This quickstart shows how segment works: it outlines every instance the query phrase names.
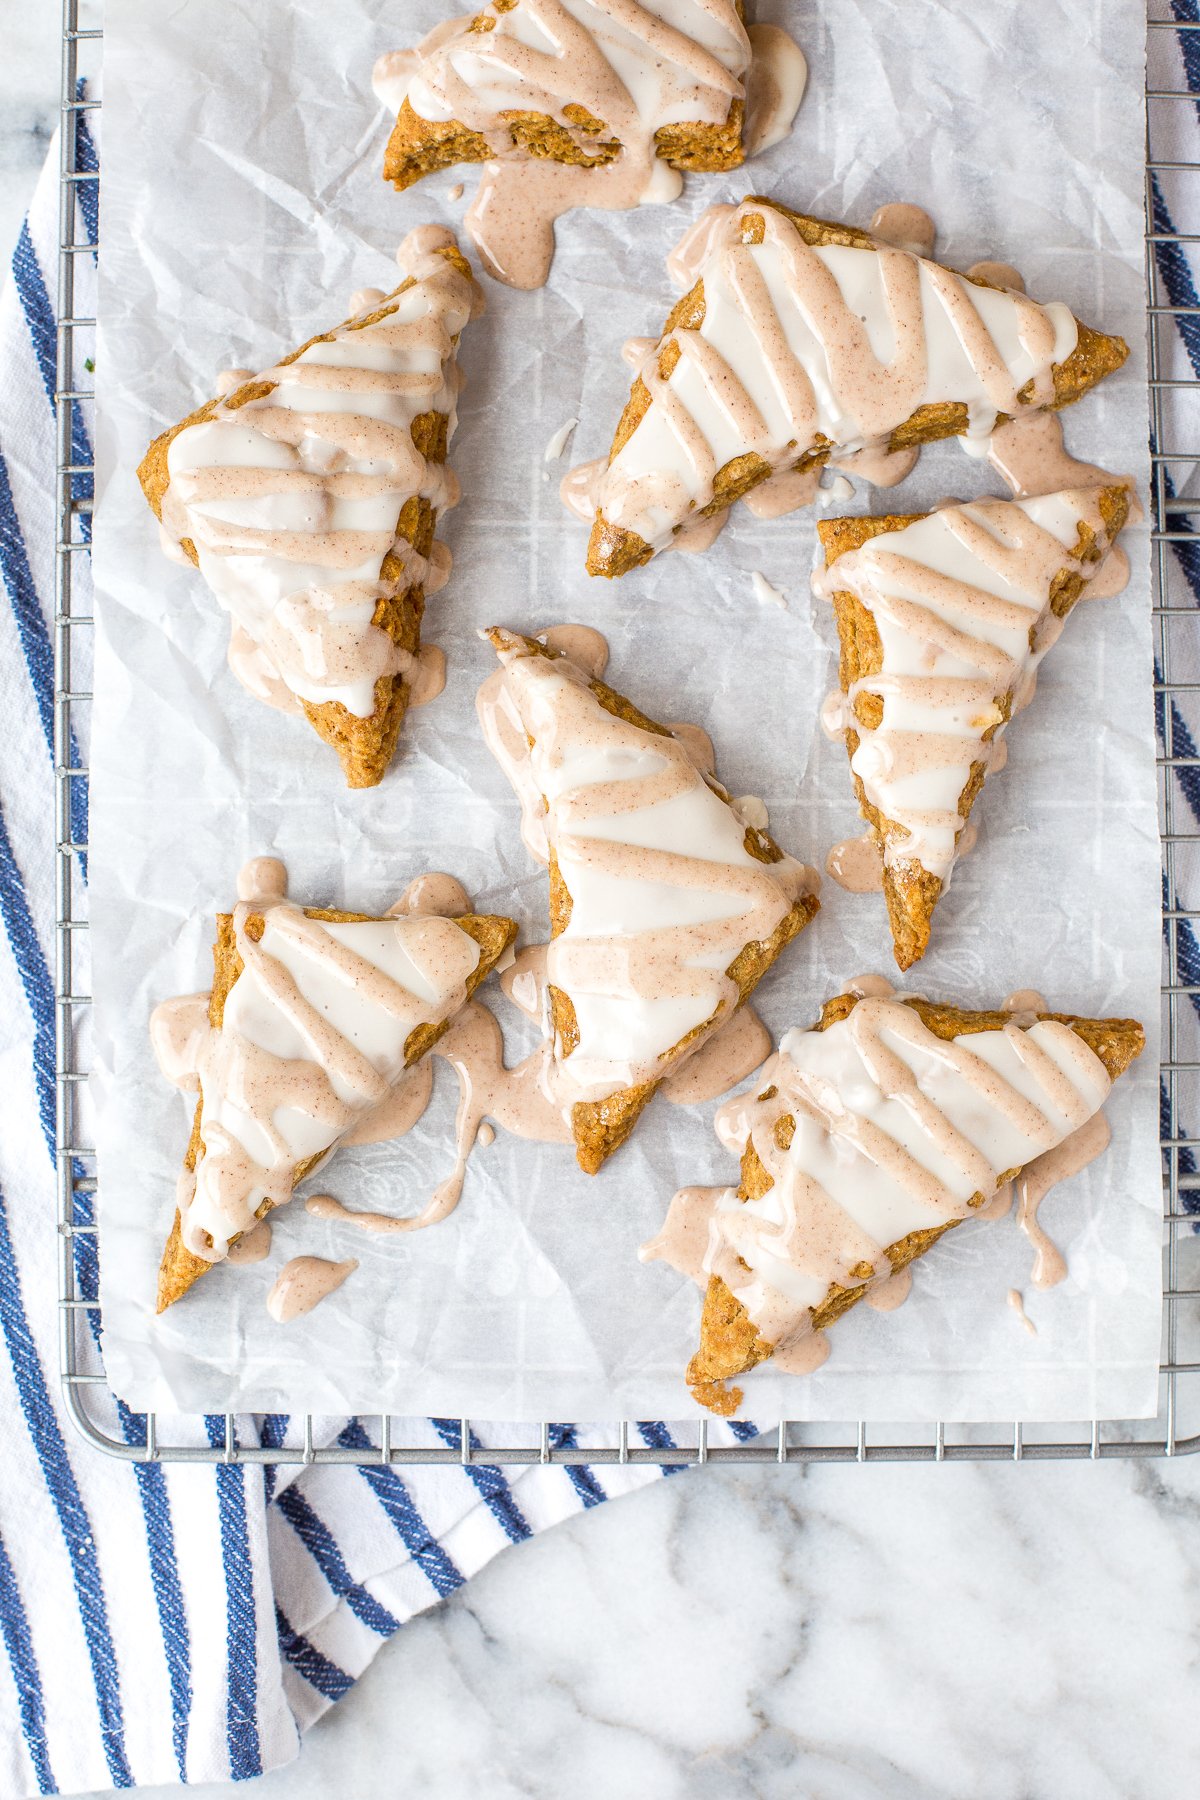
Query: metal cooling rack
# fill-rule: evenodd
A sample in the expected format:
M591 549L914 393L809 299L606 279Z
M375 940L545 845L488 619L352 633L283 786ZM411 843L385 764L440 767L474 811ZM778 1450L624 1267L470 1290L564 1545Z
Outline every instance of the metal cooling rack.
M75 748L89 696L91 594L73 579L77 558L89 551L92 471L83 407L93 398L87 379L95 321L75 313L77 259L94 255L76 189L94 179L81 120L100 105L81 90L80 77L95 67L100 31L80 28L81 0L64 0L58 309L54 743L56 808L56 1104L61 1376L67 1410L92 1446L124 1459L180 1462L307 1463L646 1464L1091 1459L1182 1455L1200 1451L1200 1359L1200 1317L1200 1243L1200 1137L1189 1135L1182 1114L1200 1122L1200 1063L1181 1053L1181 1013L1200 996L1200 967L1189 954L1200 909L1179 905L1179 882L1200 829L1179 802L1172 770L1200 765L1173 703L1200 690L1200 681L1172 680L1185 632L1198 633L1196 604L1171 605L1168 573L1173 544L1200 550L1200 501L1174 497L1200 485L1200 455L1163 448L1171 390L1200 390L1200 379L1172 377L1168 355L1181 318L1194 317L1200 337L1200 304L1181 304L1177 285L1164 279L1161 247L1200 244L1200 235L1163 230L1154 205L1155 188L1169 182L1196 214L1200 188L1177 185L1200 176L1200 163L1154 160L1147 145L1147 271L1153 471L1152 492L1156 693L1163 717L1160 793L1164 867L1163 1108L1165 1309L1158 1417L1153 1421L1056 1427L813 1425L784 1421L748 1443L728 1442L729 1430L698 1419L669 1447L654 1446L632 1421L603 1432L605 1447L578 1446L562 1426L527 1427L528 1442L482 1445L467 1419L442 1427L439 1447L398 1443L392 1417L371 1418L379 1444L360 1450L318 1444L311 1415L297 1422L283 1447L238 1444L235 1416L170 1421L182 1443L163 1439L157 1415L132 1415L112 1403L97 1352L95 1152L78 1142L80 1101L87 1078L86 1025L90 996L84 882L87 775ZM1199 98L1187 89L1147 89L1148 128L1159 111ZM1200 24L1151 19L1149 29L1193 33L1200 67Z

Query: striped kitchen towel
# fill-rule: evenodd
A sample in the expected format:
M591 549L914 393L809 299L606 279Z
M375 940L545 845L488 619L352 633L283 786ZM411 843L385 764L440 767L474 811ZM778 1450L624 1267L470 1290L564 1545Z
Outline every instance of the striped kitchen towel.
M51 292L57 265L58 151L51 153L0 299L0 962L0 1327L8 1356L0 1358L0 1788L4 1797L216 1779L249 1779L296 1756L300 1733L348 1690L381 1645L407 1619L452 1593L499 1551L602 1501L660 1478L653 1466L428 1467L173 1465L117 1460L83 1444L59 1401L54 1216L53 792L52 665L56 323ZM110 1438L144 1443L144 1422L105 1394L91 1408ZM396 1425L394 1442L458 1446L458 1421L426 1419ZM238 1442L278 1447L300 1428L282 1417L237 1419ZM77 184L75 241L98 242L98 178ZM169 1420L175 1441L224 1444L224 1419ZM320 1440L358 1449L373 1442L363 1421L321 1421ZM98 1274L93 1238L74 1239L78 1293L93 1298ZM93 313L94 257L76 257L76 314ZM554 1426L557 1445L614 1444L615 1431ZM91 461L86 422L76 426L72 462ZM99 173L85 113L80 155L87 171ZM671 1444L665 1425L638 1427L646 1443ZM76 497L90 494L90 476L76 476ZM86 557L77 557L76 582L87 584Z
M1200 1108L1200 892L1200 629L1195 615L1200 603L1200 452L1200 407L1196 388L1171 385L1200 383L1200 172L1193 166L1200 157L1200 0L1151 0L1147 91L1193 97L1150 99L1149 255L1152 345L1156 350L1158 384L1151 392L1152 521L1163 533L1156 550L1161 610L1155 629L1156 706L1160 748L1168 760L1163 787L1164 972L1175 988L1165 1012L1160 1113L1170 1197L1179 1210L1200 1214L1200 1175L1194 1141Z

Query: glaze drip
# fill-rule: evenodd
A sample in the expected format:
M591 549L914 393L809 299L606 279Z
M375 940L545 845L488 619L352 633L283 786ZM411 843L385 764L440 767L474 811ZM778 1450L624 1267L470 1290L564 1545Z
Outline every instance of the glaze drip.
M512 1068L505 1065L503 1038L497 1019L486 1006L474 1001L467 1006L411 1076L428 1067L433 1057L440 1057L452 1067L460 1086L455 1128L455 1160L451 1170L416 1213L399 1215L349 1209L330 1194L315 1195L305 1202L307 1213L377 1235L393 1235L424 1229L447 1218L460 1202L470 1154L475 1146L492 1142L491 1119L511 1134L545 1143L567 1143L572 1138L560 1107L550 1094L547 1046L543 1046ZM386 1103L383 1112L391 1129L370 1131L375 1115L370 1118L367 1131L356 1142L403 1136L425 1111L432 1089L427 1077L411 1105L392 1114ZM402 1093L409 1077L394 1092Z
M353 1260L337 1263L313 1256L301 1256L287 1261L266 1297L266 1308L276 1323L287 1323L310 1312L339 1287L359 1265Z

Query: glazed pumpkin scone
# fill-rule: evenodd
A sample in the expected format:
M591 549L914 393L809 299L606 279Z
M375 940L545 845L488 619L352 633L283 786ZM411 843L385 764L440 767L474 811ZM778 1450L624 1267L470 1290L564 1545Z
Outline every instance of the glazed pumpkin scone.
M682 188L682 170L729 170L743 162L747 88L752 59L770 63L762 85L773 94L776 114L769 141L786 134L803 93L806 68L798 48L777 27L756 28L753 44L737 0L490 0L479 11L444 21L413 49L388 52L375 66L377 96L396 117L385 152L383 176L402 191L434 171L460 163L485 163L484 179L466 222L491 273L521 288L542 285L553 254L555 217L576 206L627 209L648 200L672 200Z
M786 946L818 912L818 879L746 819L684 741L600 680L606 648L597 633L583 633L600 658L576 649L583 663L535 640L496 627L487 633L503 666L481 689L479 708L485 737L522 801L524 841L549 868L551 933L545 972L554 1097L571 1123L579 1165L591 1174L625 1141L658 1085L730 1018Z
M984 439L1000 420L1069 405L1125 361L1127 344L1082 325L1062 302L1037 303L1019 292L947 268L851 227L800 214L772 200L752 196L737 206L714 207L694 225L672 257L672 269L692 286L670 313L662 335L642 361L605 465L597 476L587 566L592 575L621 576L669 546L683 526L716 518L772 475L815 470L833 455L903 451L949 436Z
M931 514L818 520L826 560L812 584L834 607L840 643L838 722L845 738L856 795L881 861L881 879L899 967L908 969L928 947L934 909L948 885L968 820L990 769L999 765L1007 722L1034 697L1037 670L1078 600L1106 587L1099 575L1131 508L1129 487L1115 483L1036 497L946 506Z
M447 458L460 384L455 357L460 332L482 306L482 295L450 231L429 225L412 232L396 254L406 277L390 295L374 298L351 320L318 336L255 377L240 371L231 392L210 401L153 442L139 469L139 479L172 554L198 567L231 621L230 666L252 693L270 704L300 714L336 750L349 787L373 787L388 769L409 703L435 688L441 658L422 660L420 636L425 597L443 582L449 559L433 537L439 516L459 495Z
M1144 1047L1138 1022L1052 1013L1040 1002L1026 1010L976 1011L895 995L879 980L876 993L846 992L827 1002L814 1029L789 1031L752 1092L727 1103L716 1121L721 1143L741 1151L741 1185L713 1193L707 1219L687 1215L701 1189L678 1194L663 1236L642 1253L672 1261L706 1285L698 1349L686 1376L698 1402L723 1415L736 1411L743 1394L726 1383L770 1358L785 1372L810 1373L829 1355L825 1329L873 1288L905 1268L1036 1161L1046 1185L1079 1169L1107 1145L1107 1131L1097 1116L1113 1083Z
M158 1312L177 1301L259 1219L291 1198L294 1187L386 1098L394 1083L434 1045L517 936L516 924L502 915L411 913L381 917L297 906L286 899L286 871L276 859L259 857L242 869L235 912L218 916L212 994L186 996L160 1004L151 1021L152 1042L165 1076L197 1097L176 1212L158 1275Z

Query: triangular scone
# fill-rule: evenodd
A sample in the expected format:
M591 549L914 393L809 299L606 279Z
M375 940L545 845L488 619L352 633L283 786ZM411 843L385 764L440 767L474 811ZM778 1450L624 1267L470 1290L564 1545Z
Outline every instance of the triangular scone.
M931 514L817 521L827 560L813 587L833 601L839 634L844 734L860 809L881 849L883 886L898 965L907 970L927 949L934 908L948 884L965 826L1012 716L1032 699L1038 665L1059 635L1067 616L1099 571L1130 510L1129 488L1115 484L1035 497L947 506Z
M412 233L397 254L407 276L391 294L190 415L150 445L138 476L169 544L199 568L231 621L230 666L259 699L306 716L319 735L336 750L351 788L379 783L394 751L417 673L425 594L436 587L434 531L440 513L457 500L457 482L446 461L460 383L455 359L459 333L482 304L482 295L450 231L430 225Z
M682 7L677 0L625 0L617 7L607 0L491 0L477 12L444 21L415 48L386 54L375 67L375 92L396 118L385 152L383 176L402 191L434 171L459 163L489 163L484 189L466 221L494 272L520 286L538 285L550 260L553 217L575 206L632 207L644 199L670 200L680 189L678 170L729 170L741 164L745 85L753 48L742 21L742 0L710 0ZM534 261L523 275L519 265L532 255Z
M373 916L328 909L303 909L286 901L282 865L262 860L244 871L236 911L218 916L207 1030L196 1033L184 1062L159 1058L172 1077L198 1095L176 1213L159 1272L157 1311L176 1302L253 1223L290 1198L294 1187L384 1100L394 1082L432 1047L515 939L514 921L494 914ZM158 1009L152 1029L157 1048L171 1036L173 1006L195 1003L191 997Z
M486 738L522 800L525 842L549 866L551 933L546 972L555 1097L571 1123L580 1167L593 1174L626 1138L662 1080L730 1018L782 951L819 910L816 875L783 853L766 832L747 824L723 788L692 761L679 738L566 657L505 629L488 632L504 672L485 686L479 706Z
M916 999L864 998L848 992L828 1002L815 1029L790 1031L762 1072L757 1095L729 1103L717 1123L723 1144L742 1148L741 1185L720 1194L713 1207L702 1271L707 1280L698 1349L686 1377L700 1403L723 1415L735 1411L743 1396L724 1383L771 1357L785 1372L809 1372L823 1362L829 1344L816 1336L882 1281L919 1257L1031 1162L1079 1130L1102 1106L1112 1083L1144 1047L1138 1022L1047 1013L975 1012Z
M1001 418L1069 405L1126 360L1128 345L1080 324L1062 302L1043 304L875 240L863 231L799 214L775 202L753 196L737 206L715 207L695 225L675 257L697 280L669 315L663 334L642 362L595 493L596 511L586 561L592 575L620 576L669 546L678 530L696 517L718 514L776 472L814 468L832 455L901 450L955 435L985 436Z

